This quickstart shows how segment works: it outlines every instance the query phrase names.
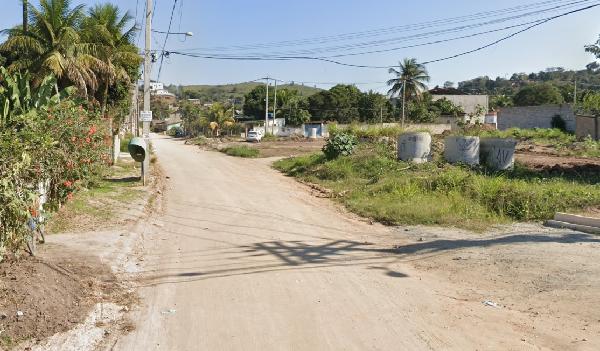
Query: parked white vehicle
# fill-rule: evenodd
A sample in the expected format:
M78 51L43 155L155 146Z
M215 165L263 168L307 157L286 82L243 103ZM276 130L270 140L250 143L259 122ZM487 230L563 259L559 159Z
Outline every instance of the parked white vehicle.
M249 142L260 142L262 138L262 133L255 131L251 130L253 131L249 131L246 136L246 141Z

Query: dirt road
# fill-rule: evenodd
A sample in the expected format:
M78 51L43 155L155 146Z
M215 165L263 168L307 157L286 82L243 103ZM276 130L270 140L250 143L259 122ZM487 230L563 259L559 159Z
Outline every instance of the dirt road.
M159 137L153 142L168 180L162 213L157 214L144 237L144 253L139 263L139 271L130 278L138 282L142 299L141 309L135 313L137 329L120 340L114 349L121 350L387 350L596 350L600 342L600 315L592 302L600 297L597 262L600 239L581 234L551 231L464 240L464 232L447 239L436 232L392 229L352 219L335 208L328 200L314 198L296 182L270 169L265 161L239 159L185 145L181 142ZM514 267L531 268L529 264L547 264L559 271L565 267L555 260L566 246L575 255L570 264L588 266L557 276L568 282L567 290L546 271L519 277ZM537 293L525 294L525 288L550 290L545 300L534 303ZM518 247L518 254L507 259L502 250ZM531 262L524 244L530 244L543 251L533 251ZM596 276L582 282L573 278L585 273ZM547 285L535 285L540 276ZM544 309L554 305L554 314Z

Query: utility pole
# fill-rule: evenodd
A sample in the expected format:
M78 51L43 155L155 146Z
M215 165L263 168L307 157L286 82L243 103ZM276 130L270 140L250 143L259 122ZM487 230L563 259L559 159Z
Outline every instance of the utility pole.
M274 135L275 134L274 131L276 114L277 98L277 79L274 79L275 85L274 97L273 116L272 133L270 134Z
M146 0L146 11L145 34L144 68L144 111L150 111L150 89L151 67L151 38L152 32L151 32L153 9L153 0ZM145 186L147 182L147 175L149 168L149 162L150 156L149 143L150 121L143 120L143 137L146 143L146 156L142 165L142 181Z
M383 106L381 106L380 111L380 120L382 127L383 125Z
M266 81L266 101L265 120L265 129L264 127L265 136L266 136L268 128L268 123L269 105L269 79L267 76Z
M23 25L23 31L28 31L28 0L23 0L22 3L22 7Z

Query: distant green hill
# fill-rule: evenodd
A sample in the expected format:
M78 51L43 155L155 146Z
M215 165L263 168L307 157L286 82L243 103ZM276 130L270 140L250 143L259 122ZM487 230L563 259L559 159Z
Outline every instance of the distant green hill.
M265 83L256 83L243 83L223 85L192 85L182 86L170 85L166 87L168 91L175 94L180 98L185 98L200 99L201 103L223 102L227 102L231 99L235 99L240 103L243 101L244 96L257 86L264 84ZM318 88L308 86L293 84L284 85L278 86L278 89L285 88L298 90L302 96L310 96L322 90Z

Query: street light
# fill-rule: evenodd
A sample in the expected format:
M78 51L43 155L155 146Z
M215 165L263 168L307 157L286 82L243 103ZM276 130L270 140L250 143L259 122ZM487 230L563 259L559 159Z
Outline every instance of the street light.
M157 33L163 34L176 35L184 35L187 37L191 37L193 36L193 32L169 32L154 30L152 30L152 32Z

